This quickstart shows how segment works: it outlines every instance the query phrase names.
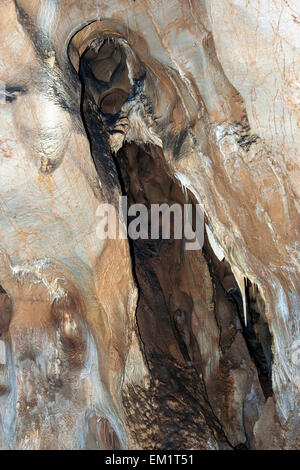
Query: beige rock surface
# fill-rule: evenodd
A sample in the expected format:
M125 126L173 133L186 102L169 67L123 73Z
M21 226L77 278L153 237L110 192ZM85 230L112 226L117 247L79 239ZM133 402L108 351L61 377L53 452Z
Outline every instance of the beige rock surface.
M255 448L298 448L300 370L296 359L299 337L300 248L299 99L299 36L300 12L297 0L160 0L85 0L1 0L0 5L0 285L0 340L5 342L8 362L0 367L0 448L46 449L51 448L225 448L245 445ZM117 207L125 180L126 194L134 201L186 203L186 195L200 206L226 261L217 261L207 239L202 252L186 252L176 240L158 247L130 246L127 240L99 240L96 233L98 204L109 202ZM231 289L247 292L247 300L259 347L267 357L272 349L272 391L263 384L257 358L253 360L253 340L239 322L240 298L228 299ZM103 93L104 88L122 106L111 122L101 112L112 104ZM272 340L257 339L266 323ZM91 62L95 72L93 80L85 73ZM112 56L105 40L114 44ZM258 288L251 301L249 291ZM114 160L110 148L119 152Z

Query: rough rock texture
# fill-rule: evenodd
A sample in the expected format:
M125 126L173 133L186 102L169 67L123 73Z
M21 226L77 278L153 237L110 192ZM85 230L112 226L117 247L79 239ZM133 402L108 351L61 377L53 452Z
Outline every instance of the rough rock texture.
M0 5L0 339L6 350L0 369L0 448L5 449L140 449L221 449L240 448L263 449L299 449L299 333L300 251L299 88L299 7L296 0L84 0L1 0ZM169 202L200 204L205 214L206 233L203 251L185 251L183 240L98 240L96 210L100 203L118 204L121 193L131 201L147 204Z

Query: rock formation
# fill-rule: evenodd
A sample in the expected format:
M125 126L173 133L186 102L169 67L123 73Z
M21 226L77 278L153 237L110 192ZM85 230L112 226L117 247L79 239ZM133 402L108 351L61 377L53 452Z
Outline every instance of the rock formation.
M299 94L300 87L299 34L300 14L297 0L84 0L0 0L0 336L0 449L299 449L300 325L300 242ZM97 208L102 204L112 204L120 215L119 196L126 196L129 204L191 204L202 207L206 227L202 250L185 250L185 240L175 238L99 239Z

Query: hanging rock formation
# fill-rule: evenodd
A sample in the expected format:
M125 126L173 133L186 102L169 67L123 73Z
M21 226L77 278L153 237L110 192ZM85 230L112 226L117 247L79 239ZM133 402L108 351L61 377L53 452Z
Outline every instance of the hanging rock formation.
M299 449L300 247L299 86L299 34L300 14L297 0L162 0L0 0L0 12L0 449ZM186 251L184 239L98 239L98 206L109 202L119 213L119 196L126 196L129 204L199 204L203 210L205 230L203 249Z

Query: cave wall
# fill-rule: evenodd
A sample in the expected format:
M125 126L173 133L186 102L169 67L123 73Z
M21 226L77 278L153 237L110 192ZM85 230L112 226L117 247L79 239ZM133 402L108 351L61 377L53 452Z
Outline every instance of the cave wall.
M5 448L72 448L99 447L146 448L172 445L168 435L175 431L177 448L230 448L251 439L251 448L298 448L300 371L292 357L299 337L299 59L299 12L296 1L247 1L123 0L74 2L70 0L51 1L3 0L0 5L1 154L0 214L1 240L0 282L6 299L1 308L1 338L6 346L6 364L1 367L1 412L0 447ZM272 394L264 396L255 366L239 327L229 328L234 322L234 310L220 283L219 267L209 247L198 253L186 254L172 299L181 288L193 301L188 328L202 364L188 371L176 338L166 342L171 358L164 349L161 367L152 368L137 323L139 282L132 266L130 247L126 240L99 241L95 232L97 206L103 201L117 205L122 189L114 156L127 141L157 149L156 158L163 158L167 174L204 209L206 220L234 278L235 286L245 296L245 280L257 287L272 340ZM106 123L92 91L86 108L82 109L83 90L90 87L80 79L80 65L84 52L104 36L119 42L125 52L132 98L124 102L114 122ZM153 410L157 410L157 419L167 409L170 413L161 436L152 421ZM196 417L189 421L188 410L177 410L180 396L198 397L195 402L187 400ZM174 376L173 403L160 402L170 392L164 388L165 375ZM192 389L184 391L175 385L185 379ZM166 301L166 287L162 278L159 283ZM143 428L146 440L138 440ZM174 305L165 306L168 316ZM221 406L217 394L225 397Z

